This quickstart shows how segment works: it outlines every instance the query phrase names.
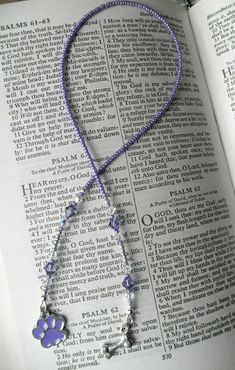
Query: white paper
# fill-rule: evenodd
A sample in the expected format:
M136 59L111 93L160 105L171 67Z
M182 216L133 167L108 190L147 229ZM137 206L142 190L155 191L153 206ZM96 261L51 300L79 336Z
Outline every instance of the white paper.
M234 1L222 1L218 0L212 1L202 0L189 10L189 14L200 55L205 75L212 100L215 113L218 122L220 133L234 185L235 183L235 174L234 170L235 166L235 125L234 90L234 66L235 62L234 47L234 19L235 5Z
M227 280L231 278L226 260L232 261L234 213L232 187L230 182L223 183L229 176L201 67L185 10L164 2L159 3L158 11L169 15L179 32L185 55L184 62L185 78L174 105L175 111L168 112L161 123L124 155L115 162L102 178L112 195L112 200L123 217L132 255L132 263L140 289L136 291L137 309L133 334L136 342L132 349L113 357L111 366L118 368L142 369L147 360L149 369L182 369L231 370L234 364L234 335L232 331L212 336L210 340L202 340L203 330L218 332L227 314L232 321L233 287L195 300L191 296L210 291L211 275L219 261L210 262L209 243L216 244L216 240L223 238L222 257ZM120 263L112 234L106 227L105 209L97 188L91 189L81 215L69 226L65 236L66 242L61 251L61 264L50 297L54 310L68 317L70 339L55 349L44 350L32 336L31 331L38 318L40 301L40 288L44 263L47 259L63 208L90 176L90 171L67 118L63 117L55 123L47 115L47 108L52 106L51 94L37 112L45 111L41 123L43 137L35 138L40 132L33 133L32 117L29 113L28 139L17 142L18 135L10 132L12 118L8 115L11 103L15 110L14 117L26 112L14 99L6 105L5 91L1 90L1 136L0 156L3 160L2 173L7 182L1 186L1 204L4 211L1 215L1 250L18 336L26 370L51 369L76 369L84 367L110 368L110 362L100 357L101 337L115 336L125 316L126 302L122 286ZM81 97L77 100L84 109L81 114L88 136L97 135L112 127L112 134L122 127L121 134L88 141L98 165L113 150L121 145L124 136L130 136L130 128L141 126L141 121L161 104L153 102L142 103L136 98L136 111L132 109L129 119L121 103L116 103L117 109L113 107L97 108L97 103L83 105ZM100 2L81 3L78 10L77 1L57 2L25 3L14 5L15 14L21 13L22 21L33 21L50 17L50 25L59 25L54 34L61 35L61 25L72 23ZM16 23L11 6L4 6L0 25ZM100 76L101 69L85 84L92 90L105 88L107 81L102 81L95 86L89 81ZM37 49L45 69L50 55L45 53L49 45ZM60 136L65 127L68 143L59 146L52 133ZM183 261L182 268L191 268L191 285L179 273ZM109 18L117 13L123 18L123 8L100 14L100 19ZM181 335L189 326L193 332L188 343ZM185 284L187 301L183 306L178 302L182 297ZM111 71L117 61L113 58L109 65L109 75L116 81ZM124 18L134 17L136 9L129 9ZM158 75L147 79L147 83L159 83ZM57 40L49 46L58 48L58 56L62 50ZM106 113L116 118L107 118L108 125L104 124L102 118ZM113 103L112 91L109 89L105 98ZM129 101L141 86L136 86L128 96ZM89 45L77 54L79 58L85 55ZM146 103L149 111L136 113ZM231 253L224 248L230 237ZM207 304L217 309L206 314ZM177 327L177 335L169 324L172 320ZM108 28L102 22L103 39ZM93 111L92 104L96 110L95 121L91 122ZM197 336L201 338L199 343L191 344ZM222 308L220 298L229 305ZM26 56L34 58L36 53L31 52ZM119 128L118 113L123 120ZM100 297L104 287L107 296ZM79 70L86 68L83 61ZM125 25L131 30L131 21ZM43 76L52 76L46 70ZM52 230L45 226L51 222ZM158 63L159 74L163 71ZM56 89L56 78L52 85ZM80 90L75 86L74 94ZM181 21L185 30L182 34ZM1 72L2 81L6 75ZM76 297L77 303L71 301ZM203 311L205 317L199 315Z

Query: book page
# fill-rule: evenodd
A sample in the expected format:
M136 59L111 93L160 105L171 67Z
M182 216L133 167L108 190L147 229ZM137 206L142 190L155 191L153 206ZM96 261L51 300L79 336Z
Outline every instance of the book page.
M190 9L189 14L200 55L206 79L210 93L221 136L222 141L233 181L233 186L235 187L235 92L235 71L234 36L235 4L234 0L203 0Z
M183 81L172 106L157 125L106 170L102 178L121 219L128 252L136 282L135 291L135 321L132 329L133 347L118 350L109 362L100 355L100 347L104 341L117 339L117 334L125 318L127 308L120 254L112 231L107 227L108 216L97 186L91 187L80 214L66 227L59 253L59 267L49 293L51 310L66 316L70 335L68 340L50 349L42 348L31 332L38 318L45 275L44 266L50 257L56 232L65 208L92 175L73 128L66 114L59 83L61 51L66 37L73 23L95 6L102 3L95 0L88 2L77 1L49 0L2 6L0 17L0 85L1 123L0 127L2 170L1 193L1 250L16 329L16 335L20 344L25 370L62 370L86 368L141 370L148 362L148 369L212 370L231 370L234 366L234 201L232 188L208 93L186 11L180 7L164 1L158 1L157 10L167 17L177 33L183 50L184 62ZM176 74L177 57L172 42L156 20L136 9L119 7L107 10L91 20L82 30L72 48L67 73L71 103L98 167L116 150L165 103ZM147 3L156 7L154 2Z
M15 368L17 363L17 370L25 370L24 363L16 330L15 319L12 310L13 306L12 306L6 279L6 275L3 263L1 256L0 257L0 289L1 309L0 332L1 332L0 343L0 348L1 368L6 370Z

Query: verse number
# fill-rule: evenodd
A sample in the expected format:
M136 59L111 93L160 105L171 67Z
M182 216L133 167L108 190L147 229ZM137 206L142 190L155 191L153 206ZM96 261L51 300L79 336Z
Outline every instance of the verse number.
M167 353L162 355L162 360L167 360L172 359L172 354L171 353Z

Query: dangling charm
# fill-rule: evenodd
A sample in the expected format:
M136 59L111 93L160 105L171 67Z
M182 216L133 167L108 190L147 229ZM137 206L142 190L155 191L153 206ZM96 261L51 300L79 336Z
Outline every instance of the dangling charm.
M116 208L109 206L107 212L109 219L109 227L113 229L115 233L115 237L120 248L122 252L122 262L125 275L122 285L126 290L129 308L129 313L127 316L126 321L123 325L121 329L121 334L119 339L113 342L108 341L103 344L101 348L101 353L108 359L110 359L116 350L123 347L127 348L131 348L133 344L132 340L129 333L130 327L133 323L133 312L132 308L133 294L134 286L136 282L135 281L130 273L131 271L131 267L128 262L127 257L124 246L124 240L123 236L120 232L120 228L121 224L119 219L116 213Z
M133 344L133 342L130 336L129 332L130 326L133 322L132 314L132 310L127 317L126 323L122 325L120 339L117 340L113 342L106 342L102 345L101 349L101 353L107 358L105 359L110 359L116 350L123 347L127 348L131 348Z
M58 345L59 343L63 341L68 337L68 333L65 329L65 319L63 316L52 313L49 313L45 301L43 301L41 307L40 306L41 312L40 317L38 321L37 320L37 325L32 331L34 338L39 339L41 342L42 347L47 348Z

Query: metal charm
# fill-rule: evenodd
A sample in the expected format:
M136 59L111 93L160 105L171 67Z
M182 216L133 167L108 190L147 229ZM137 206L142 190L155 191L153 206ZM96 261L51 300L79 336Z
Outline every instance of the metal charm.
M101 350L102 354L104 354L107 359L110 359L115 351L119 348L126 347L124 348L128 348L132 347L133 342L129 339L127 334L123 334L120 339L112 343L108 342L105 342L102 347Z
M126 323L122 326L121 331L121 338L113 342L108 342L108 341L103 344L101 348L101 353L108 359L110 359L116 350L123 347L127 348L131 348L133 344L133 342L130 337L129 331L130 329L130 325L133 323L132 314L131 312L127 317Z
M41 341L42 347L47 348L58 345L59 343L63 341L68 337L68 333L65 329L65 318L62 316L54 314L49 312L47 307L45 301L43 301L40 310L40 317L37 322L37 326L33 329L32 333L35 338Z

